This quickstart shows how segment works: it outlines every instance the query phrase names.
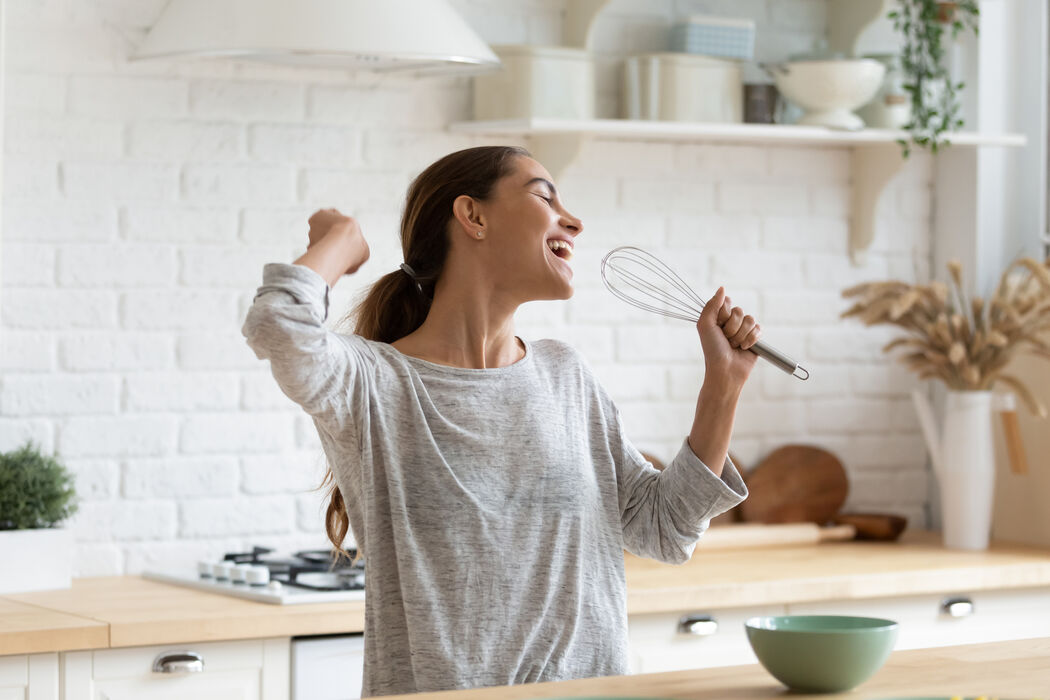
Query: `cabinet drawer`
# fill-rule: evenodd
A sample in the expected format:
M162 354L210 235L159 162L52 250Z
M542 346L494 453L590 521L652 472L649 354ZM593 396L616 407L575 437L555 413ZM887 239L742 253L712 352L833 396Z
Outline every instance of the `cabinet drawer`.
M782 606L757 608L741 608L666 614L634 615L629 617L629 637L632 655L632 673L646 673L758 663L747 640L744 622L753 616L785 614ZM680 632L680 625L685 618L693 619L710 618L710 622L703 620L697 627L707 633L700 635Z
M294 638L291 643L292 671L291 677L292 697L298 700L355 700L361 698L364 660L364 635L331 635L325 636Z
M190 650L201 654L204 660L204 674L251 668L257 669L263 666L264 649L262 639L232 642L222 642L108 649L92 652L92 678L98 680L157 675L151 671L154 660L159 654Z
M924 595L879 599L824 602L788 605L789 614L835 614L880 617L897 621L901 625L896 649L908 649L1028 638L1045 636L1050 628L1050 588L969 592L963 590L947 592L943 595ZM955 618L943 610L943 603L952 597L972 602L972 612Z
M221 642L196 643L63 653L63 699L70 700L186 700L287 700L290 692L289 675L289 638L278 638ZM198 654L203 662L203 670L199 672L163 673L152 671L154 660L161 655L188 651Z

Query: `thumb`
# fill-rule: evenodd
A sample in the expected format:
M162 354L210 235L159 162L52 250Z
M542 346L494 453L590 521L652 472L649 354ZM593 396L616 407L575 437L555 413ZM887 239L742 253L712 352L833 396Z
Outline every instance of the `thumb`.
M707 303L701 313L698 323L698 327L708 326L712 327L717 325L719 311L723 305L726 295L724 287L720 286L713 296Z

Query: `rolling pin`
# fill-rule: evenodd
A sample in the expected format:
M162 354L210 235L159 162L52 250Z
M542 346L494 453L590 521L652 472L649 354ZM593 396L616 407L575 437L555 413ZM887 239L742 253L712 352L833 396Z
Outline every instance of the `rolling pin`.
M778 524L736 523L709 529L700 539L696 547L709 550L808 544L816 544L829 541L845 541L854 539L856 532L854 525L840 525L821 527L813 523L792 523Z

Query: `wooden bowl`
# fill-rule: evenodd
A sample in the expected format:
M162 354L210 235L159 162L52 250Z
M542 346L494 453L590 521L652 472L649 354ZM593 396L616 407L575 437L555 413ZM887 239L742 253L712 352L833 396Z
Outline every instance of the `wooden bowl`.
M862 513L837 514L833 519L836 524L846 524L853 525L857 530L856 540L896 541L907 527L907 517L890 514Z

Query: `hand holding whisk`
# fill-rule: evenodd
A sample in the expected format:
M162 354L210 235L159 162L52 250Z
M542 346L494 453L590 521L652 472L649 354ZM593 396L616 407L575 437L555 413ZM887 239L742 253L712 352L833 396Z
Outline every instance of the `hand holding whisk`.
M658 258L644 250L633 246L622 246L612 250L603 258L601 268L602 279L609 291L622 300L638 308L676 319L697 323L705 303L675 272ZM758 341L749 350L791 375L803 380L809 379L809 372L791 358L762 341Z

